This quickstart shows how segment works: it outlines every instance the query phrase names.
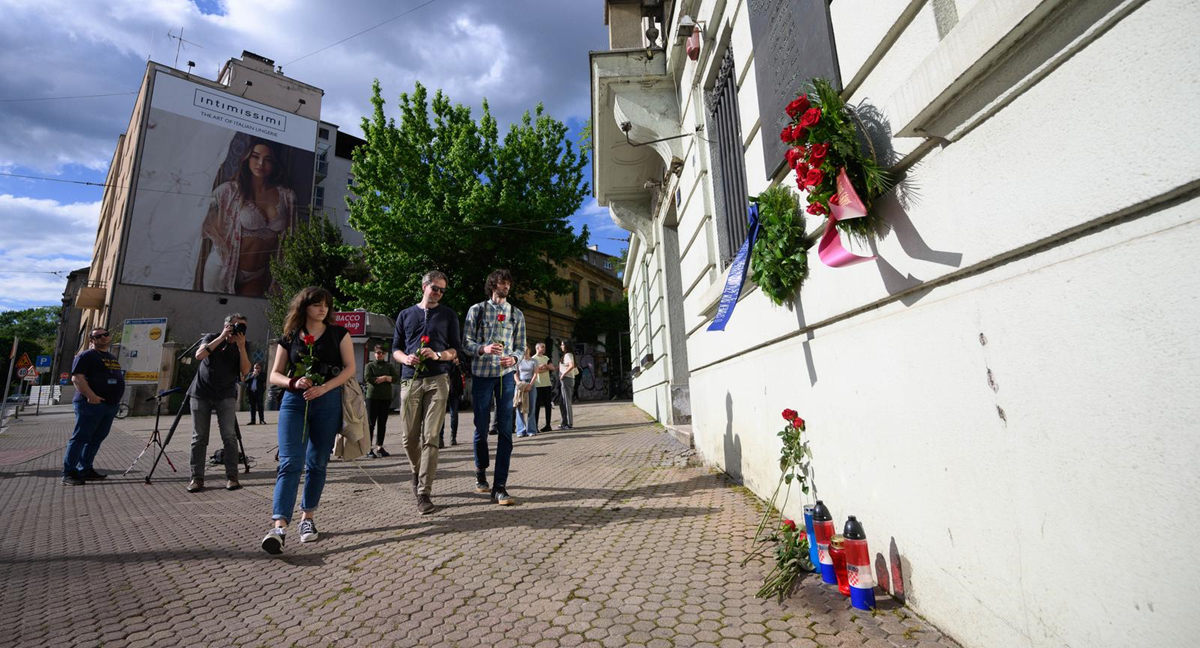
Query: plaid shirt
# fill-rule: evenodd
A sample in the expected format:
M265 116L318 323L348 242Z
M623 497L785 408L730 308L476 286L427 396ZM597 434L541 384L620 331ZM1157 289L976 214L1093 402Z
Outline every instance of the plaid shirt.
M523 313L510 303L497 304L490 299L470 307L467 314L464 331L464 350L472 356L471 372L474 377L499 377L517 370L517 365L505 368L500 365L501 355L484 355L480 352L482 347L495 342L503 343L506 354L519 362L523 358L526 341L526 328ZM504 315L504 321L500 322L499 315Z

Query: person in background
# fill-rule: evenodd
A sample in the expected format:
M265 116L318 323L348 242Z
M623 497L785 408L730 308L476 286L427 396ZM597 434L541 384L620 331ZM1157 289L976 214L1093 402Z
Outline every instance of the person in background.
M533 357L533 350L530 346L526 345L523 358L518 364L517 381L514 397L514 408L516 419L516 437L531 437L537 435L537 427L534 421L536 406L536 399L537 393L533 383L536 375L538 364Z
M75 357L71 371L71 381L77 391L73 399L75 425L65 450L62 475L62 484L77 486L93 480L101 480L107 477L94 469L94 460L101 444L109 433L125 388L124 373L117 358L108 352L112 335L104 328L96 328L89 333L90 348Z
M368 421L368 434L372 435L374 443L368 456L372 458L391 456L384 447L384 442L393 393L393 386L400 378L397 368L388 359L386 350L380 345L375 345L373 352L373 360L367 364L364 370L364 380L366 384L366 394Z
M263 370L262 363L254 363L252 371L244 378L250 410L250 418L249 425L255 425L255 415L257 412L258 424L265 424L264 409L264 400L267 388L267 378Z
M546 354L546 344L539 341L536 345L536 351L534 358L537 363L537 371L534 383L537 392L531 403L538 407L532 408L533 414L531 418L533 423L532 429L539 430L538 421L539 415L538 408L545 408L545 418L544 425L540 427L540 431L548 433L551 429L552 395L552 383L551 376L556 367L550 363L549 358Z
M575 364L574 354L571 352L572 346L570 339L565 339L560 342L560 348L562 355L558 366L560 386L560 414L562 421L557 429L573 429L573 422L572 399L574 393L575 379L579 372Z
M300 291L291 301L270 376L271 383L284 389L278 423L279 464L273 498L272 527L260 544L269 554L281 554L284 548L287 527L293 515L302 472L304 476L303 496L300 501L301 519L299 530L301 543L316 541L318 537L315 516L326 480L327 466L338 433L342 427L342 385L356 376L356 365L351 337L345 328L333 323L333 296L321 287L309 287Z

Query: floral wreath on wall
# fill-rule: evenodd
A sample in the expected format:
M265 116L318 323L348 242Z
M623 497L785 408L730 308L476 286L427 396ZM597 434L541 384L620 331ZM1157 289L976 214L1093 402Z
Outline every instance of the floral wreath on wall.
M775 185L751 200L758 204L760 231L753 248L750 261L751 279L775 305L781 305L787 300L791 299L807 277L809 271L807 246L805 240L805 218L796 194L786 187Z
M861 241L873 240L879 216L870 214L871 203L877 198L891 189L892 183L875 158L874 148L854 112L841 98L830 82L821 78L813 78L811 92L801 94L785 108L792 122L780 132L781 139L791 147L784 156L789 166L796 172L798 188L807 192L807 213L815 215L826 215L835 229ZM860 128L871 153L864 156L859 136ZM836 267L847 263L831 264L823 253L821 259Z

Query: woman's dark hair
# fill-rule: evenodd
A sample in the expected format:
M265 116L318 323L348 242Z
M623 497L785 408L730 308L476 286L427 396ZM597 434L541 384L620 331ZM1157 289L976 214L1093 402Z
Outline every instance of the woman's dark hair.
M572 340L568 338L560 339L560 348L564 344L569 352L573 352L573 345Z
M284 336L294 336L305 325L307 317L306 312L307 307L314 304L325 303L329 308L324 322L327 326L334 324L333 298L330 292L323 288L315 286L311 286L302 290L294 296L290 303L284 325Z
M255 148L260 145L265 145L270 151L273 161L272 170L267 180L273 186L281 186L287 177L279 147L275 142L259 138L251 138L245 150L240 157L236 173L236 181L242 200L249 201L255 198L252 182L252 175L249 169L249 160Z
M485 284L485 292L488 299L492 296L497 285L502 281L507 282L512 286L513 280L511 273L506 269L497 269L488 275Z

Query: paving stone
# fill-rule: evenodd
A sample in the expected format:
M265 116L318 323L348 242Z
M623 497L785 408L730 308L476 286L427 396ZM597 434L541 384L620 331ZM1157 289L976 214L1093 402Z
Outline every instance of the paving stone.
M235 493L214 487L196 495L185 493L186 475L161 464L147 486L145 457L126 478L119 474L145 446L154 419L118 420L96 461L110 479L67 490L57 483L62 448L74 422L70 413L51 411L12 424L0 440L0 462L0 583L0 617L9 621L0 646L274 646L527 646L687 648L693 646L855 646L919 648L958 648L933 627L898 607L874 616L852 610L836 590L810 575L784 603L753 598L770 564L762 558L741 566L758 520L753 503L724 476L687 463L692 454L626 403L579 403L576 430L545 434L516 444L509 487L520 505L501 509L474 493L472 450L465 444L441 452L435 495L439 513L418 517L407 490L411 475L405 458L331 462L320 513L321 541L302 545L292 534L283 557L266 556L257 546L267 528L275 479L274 426L242 427L246 450L257 462ZM167 454L185 465L191 420L183 418ZM52 450L27 457L16 453L35 446Z

